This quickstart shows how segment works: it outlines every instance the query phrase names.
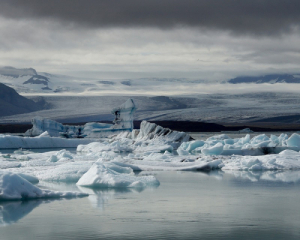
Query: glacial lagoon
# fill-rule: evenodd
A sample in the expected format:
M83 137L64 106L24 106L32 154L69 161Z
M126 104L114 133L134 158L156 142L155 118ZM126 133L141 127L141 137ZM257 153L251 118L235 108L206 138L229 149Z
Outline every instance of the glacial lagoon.
M89 193L88 197L72 199L15 201L1 202L0 207L1 239L97 239L300 239L300 171L287 171L245 172L241 171L227 172L220 171L200 172L184 172L158 171L156 172L140 172L139 175L153 174L161 183L157 188L147 188L140 191L132 189L112 190L94 190L77 186L72 184L39 182L38 186L61 191L71 191L78 190Z
M197 154L178 155L167 152L146 152L161 146L156 143L150 149L151 143L144 148L144 152L124 153L112 149L130 149L131 140L118 140L108 143L98 143L79 148L59 149L40 149L2 150L2 170L28 174L37 177L40 181L35 186L41 189L63 192L81 192L89 195L75 198L57 198L5 201L0 201L0 239L122 239L300 239L300 173L298 166L299 152L287 150L280 154L260 156L201 156ZM147 184L142 187L110 188L85 187L76 185L77 180L96 163L100 166L117 168L124 167L128 170L128 166L136 170L140 168L146 171L131 172L136 179L152 176L158 180L159 184ZM193 135L198 139L206 139L217 134L197 133ZM234 138L241 138L246 135L234 133L228 136ZM109 165L110 162L122 164L117 166ZM106 173L102 177L114 177ZM80 153L79 149L87 150ZM220 170L214 170L216 165Z

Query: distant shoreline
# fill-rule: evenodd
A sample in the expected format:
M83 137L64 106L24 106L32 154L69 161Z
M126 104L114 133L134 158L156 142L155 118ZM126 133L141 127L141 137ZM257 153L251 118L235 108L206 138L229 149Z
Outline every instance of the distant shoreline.
M241 123L233 124L226 124L222 125L220 124L200 122L182 121L149 121L159 125L163 127L172 129L173 130L188 132L216 132L237 131L241 130L245 128L249 128L256 132L263 132L286 131L300 131L300 124L272 123L247 123L239 124ZM13 124L0 124L0 133L24 133L33 126L30 124ZM134 121L134 128L139 129L141 121ZM84 125L86 122L82 122L78 123L65 123L63 124L76 125ZM110 123L112 122L106 121L101 121L106 123Z

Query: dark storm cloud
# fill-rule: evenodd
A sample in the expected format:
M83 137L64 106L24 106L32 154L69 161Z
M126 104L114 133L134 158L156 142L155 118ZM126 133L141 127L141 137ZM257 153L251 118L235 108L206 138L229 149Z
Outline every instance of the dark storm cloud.
M286 1L282 0L51 0L47 1L35 0L0 0L0 15L11 18L53 19L67 23L79 24L88 27L156 27L160 28L189 27L203 28L219 30L229 30L236 34L274 35L283 33L299 27L300 21L300 0L290 0Z

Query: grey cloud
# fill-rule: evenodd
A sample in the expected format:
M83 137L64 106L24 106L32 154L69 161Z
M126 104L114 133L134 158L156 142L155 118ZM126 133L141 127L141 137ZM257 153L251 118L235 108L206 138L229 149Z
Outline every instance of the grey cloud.
M227 30L236 34L267 35L276 35L298 29L300 21L300 0L294 0L285 1L279 0L170 0L53 0L49 1L31 0L0 0L0 14L8 18L53 19L68 24L73 24L96 28L111 27L156 27L166 29L177 27L187 27L203 28L221 30Z

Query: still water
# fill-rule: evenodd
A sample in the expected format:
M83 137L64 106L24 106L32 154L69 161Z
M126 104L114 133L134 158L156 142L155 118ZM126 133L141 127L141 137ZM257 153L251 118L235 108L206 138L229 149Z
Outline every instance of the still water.
M197 172L152 172L162 184L156 188L147 188L142 191L130 190L94 190L82 188L80 190L90 193L89 197L73 199L0 203L0 239L47 239L206 239L300 239L300 172L263 173L239 172L225 173L221 171L214 171L209 173ZM50 189L63 190L78 190L74 184L40 183L40 186ZM138 174L149 174L149 172L142 172Z

